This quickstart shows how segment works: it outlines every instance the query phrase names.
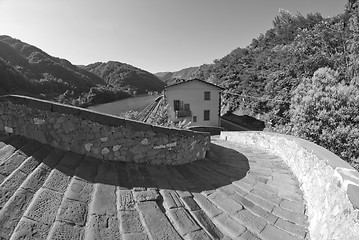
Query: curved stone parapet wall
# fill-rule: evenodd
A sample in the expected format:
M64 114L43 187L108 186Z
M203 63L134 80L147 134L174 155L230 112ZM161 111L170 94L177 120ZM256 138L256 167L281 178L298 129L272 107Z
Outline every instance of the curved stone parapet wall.
M243 144L248 144L266 148L282 158L290 167L302 185L301 187L307 202L307 214L310 225L309 227L310 239L321 240L330 240L334 239L347 240L359 239L359 173L347 163L331 152L315 144L302 139L280 134L261 132L222 132L220 137L225 140L232 141Z
M93 157L108 160L141 163L177 165L191 162L204 158L210 144L210 138L209 134L163 127L154 126L92 111L80 108L23 96L8 95L0 97L0 131L23 136L64 150L71 151Z

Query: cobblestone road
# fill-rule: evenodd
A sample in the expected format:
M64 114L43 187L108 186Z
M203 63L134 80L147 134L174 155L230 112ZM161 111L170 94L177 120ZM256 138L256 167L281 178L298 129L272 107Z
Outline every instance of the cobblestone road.
M157 166L104 161L66 152L21 137L11 136L0 136L0 239L123 239L127 240L154 239L270 239L277 240L308 239L304 200L297 180L290 170L280 158L261 149L244 146L214 138L207 158L190 164L177 166Z

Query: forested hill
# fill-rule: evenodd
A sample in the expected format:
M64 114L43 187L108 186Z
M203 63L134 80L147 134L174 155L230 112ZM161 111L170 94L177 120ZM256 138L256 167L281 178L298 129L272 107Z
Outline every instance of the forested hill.
M304 77L311 77L316 70L322 67L330 67L340 72L340 76L344 79L346 75L348 55L347 43L350 33L348 25L349 13L344 13L331 18L324 18L318 13L303 16L299 14L294 15L286 11L282 10L273 22L273 28L253 40L248 47L235 49L231 53L209 65L202 65L196 73L196 77L213 82L227 88L229 92L257 98L239 98L227 94L225 103L232 110L237 109L270 115L271 120L281 121L281 118L285 117L288 110L292 91ZM271 98L275 101L267 101Z
M248 47L236 49L221 59L215 60L213 64L204 65L195 73L195 77L217 84L225 88L223 100L223 106L230 110L250 115L266 121L273 130L300 136L316 143L332 151L359 168L359 97L358 67L359 63L359 25L358 0L351 0L343 7L344 11L336 16L324 19L318 12L305 16L281 10L277 17L273 21L273 27L265 33L259 35Z
M42 98L80 106L85 106L112 101L123 98L130 97L134 92L143 93L147 90L152 91L161 91L165 84L153 75L130 65L116 62L102 63L97 63L82 67L73 65L69 61L51 56L40 49L36 47L13 38L9 36L0 36L0 94L20 94Z
M143 70L124 63L114 61L110 61L106 63L98 62L82 67L90 72L95 74L104 80L108 85L130 89L139 93L146 93L149 91L162 91L165 85L166 84L154 75L148 72Z
M82 92L87 91L98 84L105 84L104 80L89 72L79 68L73 65L65 59L56 58L49 55L40 49L16 39L6 36L0 36L0 74L1 78L0 87L2 93L18 93L35 96L40 95L50 97L62 94L67 90L72 90Z
M191 79L193 75L199 68L200 67L188 67L190 68L185 68L178 71L172 72L160 72L153 74L160 79L168 85L169 85L175 82L177 78L178 79L187 79L185 80Z

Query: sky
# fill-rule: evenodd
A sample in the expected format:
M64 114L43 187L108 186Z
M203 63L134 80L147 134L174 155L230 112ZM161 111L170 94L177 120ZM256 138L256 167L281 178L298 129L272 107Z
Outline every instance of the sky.
M67 59L72 63L78 65L85 65L96 62L106 62L111 60L127 63L153 73L169 71L177 71L188 67L199 66L221 58L236 48L248 46L252 40L272 27L272 22L281 8L294 14L300 12L303 16L309 13L320 12L323 17L334 16L343 12L347 0L30 0L0 0L0 35L7 35L37 47L53 56Z

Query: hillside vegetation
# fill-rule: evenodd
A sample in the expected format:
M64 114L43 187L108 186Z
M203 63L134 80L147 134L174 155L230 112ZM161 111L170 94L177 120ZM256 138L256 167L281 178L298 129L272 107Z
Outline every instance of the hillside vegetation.
M189 67L191 68L187 68L174 72L163 72L155 73L154 75L160 79L168 85L174 84L177 79L183 79L187 80L191 79L193 75L199 68L200 67Z
M226 88L223 98L223 105L229 110L251 115L266 121L273 130L296 135L311 140L331 150L355 166L358 166L359 152L359 89L358 73L359 59L359 38L358 1L350 0L346 6L344 12L334 17L324 18L318 13L310 14L306 16L299 14L294 15L282 9L273 22L273 27L257 38L246 48L237 48L221 59L215 60L213 64L203 65L193 76L219 85Z
M0 94L20 94L42 98L80 106L85 106L112 101L128 97L135 92L143 93L147 90L155 91L161 91L165 84L148 72L139 69L130 65L116 62L102 63L97 63L82 67L73 65L69 61L51 56L37 47L31 45L7 36L0 36Z
M128 64L112 61L105 63L99 62L88 65L83 67L83 68L92 73L95 74L105 81L109 85L123 88L129 91L135 91L139 94L147 93L149 91L160 91L164 88L165 84L158 78L152 74L148 72L132 66Z

